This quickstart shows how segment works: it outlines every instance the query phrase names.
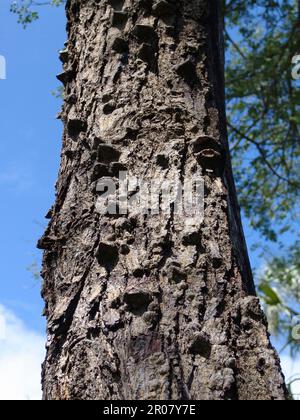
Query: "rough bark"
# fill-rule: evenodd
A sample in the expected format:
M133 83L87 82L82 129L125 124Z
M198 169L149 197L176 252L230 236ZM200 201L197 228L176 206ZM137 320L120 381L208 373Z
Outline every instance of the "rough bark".
M270 344L265 318L256 297L240 220L227 143L224 104L222 23L218 0L125 0L68 0L67 5L69 43L61 55L65 71L59 77L65 85L65 101L61 116L65 127L56 202L49 214L50 224L38 247L45 249L43 267L45 310L48 328L47 356L43 369L44 399L116 399L279 400L287 397L278 357ZM161 181L179 176L183 180L200 168L205 182L205 215L203 223L196 219L188 226L188 220L171 212L144 217L132 211L128 216L101 216L94 210L97 197L95 183L104 175L113 177L119 168L126 168L136 175L149 180L157 170Z

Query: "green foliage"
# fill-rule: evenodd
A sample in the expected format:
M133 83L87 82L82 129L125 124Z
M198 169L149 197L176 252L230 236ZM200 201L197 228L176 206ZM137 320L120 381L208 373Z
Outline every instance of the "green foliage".
M30 272L34 280L38 281L39 279L40 281L40 267L38 263L37 262L33 262L27 269L27 271Z
M58 87L50 93L57 99L62 99L64 94L64 87L62 86L60 86Z
M17 0L12 2L10 9L11 11L18 16L18 22L22 24L25 29L28 24L33 22L39 18L39 14L35 9L35 7L49 5L57 7L66 2L63 0L40 1L32 0Z
M297 241L295 245L289 248L286 255L279 257L275 257L270 260L260 277L260 281L259 290L260 296L265 303L270 326L273 334L285 337L286 345L285 347L289 346L293 356L299 351L299 344L292 336L293 318L298 316L300 312L300 242Z
M299 135L300 117L300 82L292 79L292 57L300 53L300 4L298 0L228 0L225 7L226 25L225 33L227 50L226 71L227 107L230 144L239 198L243 211L253 228L258 231L266 241L277 242L285 235L291 244L294 237L296 242L287 249L280 243L281 255L268 259L266 268L258 277L260 297L265 301L268 318L273 333L284 336L294 355L300 345L291 338L292 318L300 312L298 302L300 297L299 260L299 199L300 139ZM266 259L266 248L261 255Z
M235 173L241 205L253 228L259 230L268 240L275 241L279 235L291 228L298 219L299 192L300 184L298 173L300 165L300 140L299 136L300 114L300 85L292 79L292 57L298 53L300 21L297 0L284 0L280 1L266 0L249 1L233 0L228 2L226 13L227 19L226 37L228 50L226 71L227 83L227 106L230 142L235 169Z
M262 296L264 299L267 305L271 306L275 306L280 305L282 304L281 300L278 295L276 291L265 281L263 281L259 286L259 290L262 294Z

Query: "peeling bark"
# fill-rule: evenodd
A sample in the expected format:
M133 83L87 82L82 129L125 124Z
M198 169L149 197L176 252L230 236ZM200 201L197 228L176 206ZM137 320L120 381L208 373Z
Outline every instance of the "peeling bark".
M224 101L222 25L218 0L109 0L67 0L68 38L66 48L61 54L65 72L58 77L65 85L65 101L61 116L65 127L56 202L48 216L52 220L38 247L45 249L43 267L45 310L48 328L47 355L43 370L44 399L85 399L248 400L281 400L287 397L278 357L270 344L266 322L256 296L241 224L227 143ZM193 223L171 211L163 214L146 216L130 211L129 216L100 216L96 211L96 182L103 177L113 178L118 170L127 168L133 174L148 180L157 172L159 181L189 178L200 167L205 183L205 221L194 219Z

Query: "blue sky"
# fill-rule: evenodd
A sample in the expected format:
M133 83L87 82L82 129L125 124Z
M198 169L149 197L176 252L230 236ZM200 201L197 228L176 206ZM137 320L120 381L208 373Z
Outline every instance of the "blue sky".
M54 187L58 169L60 151L62 124L55 118L61 103L50 93L60 85L54 76L59 73L61 67L58 57L58 52L65 40L65 20L63 8L40 7L41 19L24 30L17 22L16 16L9 12L10 0L1 0L0 9L0 54L4 56L7 64L7 80L0 80L1 137L0 146L0 188L1 192L0 217L0 225L2 240L0 245L1 259L1 271L0 294L1 303L15 311L30 327L44 331L44 320L39 316L43 306L40 297L40 284L34 280L31 273L26 268L40 259L40 254L35 247L36 241L46 225L44 216L54 201Z
M39 7L40 19L25 30L17 22L17 17L8 11L11 0L0 0L0 55L5 57L7 65L7 80L0 80L1 137L0 146L0 189L1 193L0 218L1 241L0 246L1 263L0 300L0 314L8 326L10 341L2 343L0 333L0 398L10 396L17 398L40 398L39 376L40 364L43 358L45 322L41 316L43 305L40 295L40 282L34 279L28 268L34 263L40 263L41 255L36 248L36 242L43 232L48 222L43 218L54 201L54 187L57 175L60 155L62 125L55 117L60 107L60 101L51 94L60 85L54 76L61 71L61 64L58 59L58 52L66 39L64 11L62 7ZM258 239L258 235L246 228L248 244L255 243ZM252 264L257 267L262 263L257 256L251 252ZM31 383L26 380L31 375ZM290 364L287 358L285 364Z

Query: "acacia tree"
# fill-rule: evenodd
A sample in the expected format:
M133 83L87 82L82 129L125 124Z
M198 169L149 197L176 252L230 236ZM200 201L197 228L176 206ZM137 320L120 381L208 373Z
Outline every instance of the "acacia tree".
M221 8L219 0L125 0L68 0L66 6L68 25L68 41L61 55L65 72L58 77L65 85L65 101L61 116L65 127L56 202L47 216L52 220L38 246L45 250L42 275L44 279L43 293L48 327L47 355L43 370L44 399L165 399L256 400L286 399L286 390L278 358L270 343L265 319L256 296L242 229L228 150L224 104L224 70ZM98 180L114 178L122 169L148 181L157 173L157 182L190 179L198 169L205 184L204 219L189 219L175 213L173 205L169 211L146 215L131 209L127 215L100 215L96 209Z

